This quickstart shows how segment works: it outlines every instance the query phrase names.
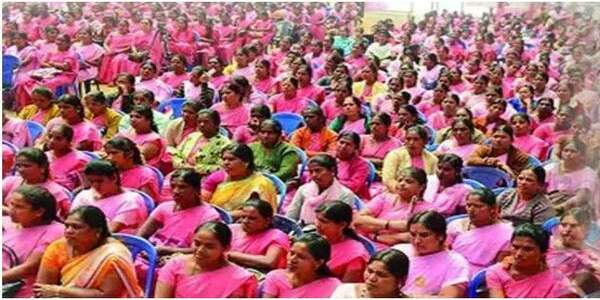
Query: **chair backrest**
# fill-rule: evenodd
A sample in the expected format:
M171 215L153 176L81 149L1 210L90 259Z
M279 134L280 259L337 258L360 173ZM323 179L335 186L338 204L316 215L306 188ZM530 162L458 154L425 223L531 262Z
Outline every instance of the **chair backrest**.
M132 191L140 195L143 199L145 205L147 209L148 215L152 212L155 207L154 199L147 194L139 190L133 189L129 189Z
M148 167L152 170L156 178L159 183L159 189L162 189L164 182L164 176L161 171L157 168L152 166L146 165Z
M220 128L219 126L219 133L224 136L230 138L231 138L231 134L226 128L221 126Z
M366 160L368 162L369 172L367 179L367 183L369 187L375 180L377 174L376 173L377 171L375 165L371 162L372 161Z
M497 196L498 196L506 190L508 188L502 187L498 188L496 188L492 190L496 197Z
M233 219L229 212L218 206L214 205L211 204L212 207L218 212L220 216L222 221L227 224L231 224L233 223Z
M182 111L183 105L186 101L186 99L184 98L171 98L173 99L166 100L160 103L158 107L158 111L163 112L169 107L172 112L171 116L171 120L182 116Z
M294 147L299 158L301 162L301 164L300 168L298 172L298 176L300 179L301 180L304 173L307 167L308 161L308 157L306 153L300 148L298 147Z
M468 179L472 179L476 180L491 189L499 187L512 187L513 181L507 173L498 169L493 167L477 166L468 166L463 169L463 177Z
M530 167L534 167L541 166L542 164L542 163L537 157L530 155L528 157L528 162L527 166Z
M558 226L560 224L560 220L559 217L552 217L544 222L542 226L545 231L550 235L552 235L553 232L557 225Z
M94 152L90 151L80 151L87 156L92 160L99 160L102 158L99 155Z
M279 121L281 123L283 131L289 136L292 133L297 129L302 126L303 122L303 117L298 114L286 112L281 112L273 114L272 119Z
M17 146L10 142L6 141L4 141L3 139L2 144L6 146L13 151L14 154L16 155L16 154L19 150L19 148Z
M361 235L358 235L358 241L363 244L363 245L369 254L371 256L375 255L377 251L376 252L376 248L373 242Z
M362 112L367 116L370 118L373 114L372 113L371 107L367 104L362 104L361 107Z
M37 122L28 120L27 122L26 120L26 125L29 133L30 141L32 145L34 144L36 139L40 137L43 133L45 129L45 127L41 124Z
M469 298L478 298L478 294L483 292L487 289L486 286L486 270L484 269L475 274L471 280L468 285L467 294Z
M460 219L467 218L467 214L460 214L458 215L454 215L447 218L446 219L446 224L451 224L449 223Z
M3 55L2 62L2 68L3 78L2 76L3 84L3 88L12 88L13 84L14 84L13 79L13 73L15 69L19 66L20 62L19 58L15 56L11 55Z
M18 256L14 250L9 246L3 243L2 248L3 246L3 265L5 265L10 268L12 268L20 264L19 261Z
M436 131L430 126L426 124L423 124L425 125L421 125L424 127L428 134L428 141L427 143L428 145L433 144L435 143L436 135Z
M273 224L274 228L278 229L285 233L289 235L298 236L302 235L302 229L297 222L291 219L279 214L275 214L273 218Z
M476 180L472 179L463 179L463 183L468 185L474 189L480 189L485 188L485 185L484 185Z
M359 211L365 208L366 206L363 200L361 200L358 196L354 196L356 197L353 199L354 208L358 211Z
M68 197L70 202L73 202L75 196L72 191L65 187L63 187L63 190Z
M281 179L276 176L272 174L266 173L262 173L264 176L271 180L271 181L274 185L277 191L279 197L278 202L278 211L281 210L285 197L286 193L286 185Z
M145 252L147 256L146 257L148 263L148 267L147 271L146 278L144 285L144 298L152 298L153 296L154 277L156 272L157 258L158 257L157 252L154 246L149 242L145 239L140 237L128 234L118 233L114 233L113 237L118 239L128 248L132 255L132 258L135 260L138 254L142 252Z

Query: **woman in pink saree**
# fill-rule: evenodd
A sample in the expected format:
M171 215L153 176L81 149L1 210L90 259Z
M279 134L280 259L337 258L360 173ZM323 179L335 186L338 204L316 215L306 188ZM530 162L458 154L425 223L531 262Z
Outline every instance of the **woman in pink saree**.
M24 80L29 78L30 72L34 70L39 68L39 61L42 54L38 49L30 44L27 39L27 34L23 32L16 33L14 40L14 46L9 47L4 54L13 55L19 58L19 65L14 74L14 82L20 82Z
M59 124L49 128L47 146L49 150L46 152L50 164L49 166L52 178L57 182L71 191L78 187L82 184L82 172L85 166L91 159L81 151L75 150L72 146L72 140L74 132L71 126L64 124Z
M65 222L65 228L64 237L51 243L45 250L33 290L36 297L44 298L55 297L91 298L98 297L128 297L135 298L142 297L142 291L138 284L130 252L125 245L116 239L112 238L104 213L98 208L91 206L83 206L71 212Z
M267 11L263 11L258 14L258 17L250 27L248 32L251 39L259 39L262 43L266 45L270 44L272 39L275 34L275 27L272 20L269 18L269 14Z
M468 217L459 219L452 221L448 224L447 233L448 234L446 242L449 248L463 256L469 262L469 276L472 276L482 269L502 260L503 257L509 254L510 248L510 241L513 229L510 223L501 222L499 218L499 207L491 190L487 189L480 189L469 192L466 199L466 208Z
M57 213L60 218L64 218L68 213L71 203L71 196L67 194L67 190L62 186L51 179L50 175L48 158L42 150L35 148L25 148L16 153L16 158L15 165L18 175L9 176L3 179L2 184L3 211L8 213L12 200L12 192L21 186L25 185L40 186L49 191L55 197L57 204Z
M571 282L574 287L578 289L579 294L591 294L597 292L600 288L600 273L598 268L599 258L597 253L586 239L594 228L597 230L597 225L593 223L593 214L584 208L575 208L568 211L561 217L557 232L552 236L549 250L545 257L549 267L555 269L566 276Z
M418 213L426 210L432 207L430 203L426 202L422 198L427 185L427 175L422 169L418 169L413 167L409 167L401 170L397 179L395 179L396 184L396 188L394 192L385 192L375 197L367 203L366 208L362 209L355 218L354 223L358 231L367 236L375 243L378 249L383 249L399 243L408 242L410 236L408 232L407 221L412 214Z
M110 161L119 169L120 181L123 187L140 190L148 195L158 202L161 188L160 183L155 173L149 166L145 165L139 149L137 145L129 139L121 137L116 137L107 142L104 146L104 151L107 155L106 159Z
M243 205L241 218L239 223L229 225L232 232L232 244L231 249L228 253L228 260L242 266L267 271L279 268L284 268L286 264L286 257L290 246L290 242L287 234L273 227L273 209L269 203L257 198L247 200Z
M166 261L170 255L178 253L192 253L192 247L194 234L194 230L199 227L210 221L218 221L220 217L217 211L209 204L203 202L200 198L200 189L201 177L198 173L191 169L178 169L172 174L170 185L173 191L173 196L172 200L162 203L155 208L148 218L135 234L147 239L155 246L158 253L161 257L161 261Z
M86 85L86 91L90 91L91 87L88 81L95 80L98 75L98 69L105 51L101 46L93 42L93 31L91 27L87 27L80 30L78 35L79 42L72 44L75 51L79 56L81 65L77 77L77 81L83 81Z
M3 246L12 249L18 258L18 265L10 266L8 257L3 257L3 269L2 276L3 283L9 283L24 280L25 284L15 296L19 298L32 297L33 293L32 289L37 271L44 251L49 244L63 236L64 225L57 221L57 208L55 198L45 189L38 186L21 186L14 192L9 217L3 217Z
M531 134L531 120L528 114L518 113L509 118L514 131L514 138L513 142L514 146L524 152L541 160L545 160L547 150L550 145L543 140Z
M117 168L110 162L103 160L94 160L87 164L84 170L85 177L91 187L82 191L74 198L72 205L72 211L78 207L89 205L100 208L106 216L111 232L135 233L147 217L149 212L141 195L135 192L126 190L120 185Z
M170 63L170 71L163 73L159 79L169 86L170 86L172 90L183 90L183 82L189 79L190 75L186 71L187 60L182 54L176 54L172 56Z
M386 154L399 147L403 144L398 139L389 136L388 132L392 121L390 116L386 113L381 113L374 115L370 123L371 134L361 136L360 156L368 160L375 165L376 168L381 168Z
M126 20L121 20L118 25L118 30L110 33L105 39L104 44L105 53L99 70L98 79L101 83L112 84L118 74L127 71L127 65L129 61L129 54L131 51L133 44L133 34L129 32L129 22Z
M140 30L134 31L133 34L133 47L132 52L129 56L129 60L127 64L126 72L134 76L138 76L140 71L141 65L143 61L147 60L151 61L160 68L164 51L158 31L153 29L152 24L153 24L152 20L148 18L145 18L140 21Z
M283 92L275 95L270 98L268 102L271 108L273 113L282 112L289 112L299 114L301 114L303 110L309 103L308 99L301 97L298 93L298 80L292 77L288 77L282 81L282 88Z
M241 86L232 82L229 82L224 85L221 91L221 95L222 101L210 107L219 113L221 120L221 125L231 132L233 132L236 128L247 124L250 118L250 109L246 104L242 102L243 92L244 92Z
M436 150L436 154L454 154L462 158L468 158L478 148L479 144L474 142L472 137L475 132L475 128L473 122L468 119L462 119L456 118L449 129L453 137L442 142Z
M469 278L467 261L457 252L446 249L446 221L442 215L434 211L423 211L412 216L408 221L408 228L410 235L410 244L401 244L394 246L394 249L400 250L409 257L409 271L406 283L402 288L402 292L413 297L425 297L438 296L442 298L460 298L464 296Z
M266 95L270 95L274 92L275 81L271 74L270 70L271 68L271 64L268 60L264 59L259 59L256 63L254 67L254 75L251 79L251 82L254 89Z
M188 62L192 62L194 60L194 56L197 49L196 40L196 35L190 26L189 26L187 17L183 16L179 16L175 21L175 26L173 30L169 31L169 39L168 48L171 53L183 55Z
M298 80L298 88L297 93L299 97L306 98L310 100L314 101L318 104L324 103L325 93L323 88L317 86L312 83L313 75L313 70L311 66L307 64L305 65L301 65L296 72L295 76Z
M330 260L327 264L332 274L343 282L360 282L369 257L369 254L359 239L358 235L351 228L353 211L350 205L337 200L327 202L320 205L315 211L317 232L327 239L331 245L332 253Z
M34 88L38 86L43 86L54 91L59 87L73 83L76 79L79 68L79 60L75 52L71 50L71 39L66 35L62 34L57 37L57 50L46 54L42 59L40 65L41 69L34 70L29 73L29 78L24 78L22 82L17 82L15 90L18 107L23 107L31 102L31 93Z
M167 151L167 144L165 139L158 134L158 130L154 121L152 110L149 106L143 105L135 105L130 113L130 121L132 128L126 132L122 132L116 136L119 137L124 137L129 139L137 145L147 165L160 169L165 175L171 172L171 160L170 155Z
M308 233L294 239L290 251L287 256L287 265L286 269L280 269L272 271L266 275L263 285L263 298L329 298L333 292L341 283L337 278L333 277L327 265L331 256L331 247L328 241L323 237L315 233Z
M147 61L143 63L141 68L139 80L136 78L135 90L138 91L144 90L148 90L152 92L156 101L160 103L171 98L173 91L173 89L159 78L157 76L158 68L153 62Z
M438 156L438 161L436 169L436 174L428 176L427 185L423 198L432 205L432 209L440 213L446 218L464 211L465 201L466 196L471 189L468 185L462 182L462 175L463 160L458 156L454 154L445 154Z
M168 261L160 271L154 297L160 298L256 298L257 281L254 274L232 263L227 260L227 252L231 246L232 234L230 229L223 223L211 221L204 224L196 230L193 241L193 253L176 257Z
M577 295L572 289L566 276L555 269L549 268L544 257L549 247L549 237L541 227L528 223L516 227L511 238L511 255L505 258L502 263L498 263L487 269L485 277L490 297L497 298L547 298L576 297Z

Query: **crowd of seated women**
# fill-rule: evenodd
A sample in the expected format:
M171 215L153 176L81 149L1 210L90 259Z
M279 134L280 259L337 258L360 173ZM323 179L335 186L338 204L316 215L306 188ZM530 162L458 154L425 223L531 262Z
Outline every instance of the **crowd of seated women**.
M3 54L19 60L10 85L3 90L3 176L2 184L3 242L3 297L141 297L145 295L166 298L335 298L464 297L474 294L498 298L546 298L596 296L600 293L600 146L598 97L600 30L586 6L536 3L521 7L500 3L482 17L436 10L411 20L379 20L368 33L361 26L360 3L114 3L10 3L3 6ZM145 254L133 256L126 238L133 236L156 249L157 261ZM499 176L491 182L484 180L489 171Z

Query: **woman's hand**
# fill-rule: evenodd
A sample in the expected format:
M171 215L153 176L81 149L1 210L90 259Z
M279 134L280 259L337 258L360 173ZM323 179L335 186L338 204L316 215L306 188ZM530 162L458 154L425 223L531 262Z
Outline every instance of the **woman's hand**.
M38 298L43 298L60 297L59 293L61 288L61 286L57 285L43 284L35 283L33 287L33 291L35 296Z

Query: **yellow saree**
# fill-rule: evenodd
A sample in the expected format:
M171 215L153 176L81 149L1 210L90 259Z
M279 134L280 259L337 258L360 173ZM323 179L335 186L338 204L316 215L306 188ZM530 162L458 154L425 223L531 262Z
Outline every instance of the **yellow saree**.
M256 193L261 199L270 203L275 211L277 210L277 192L275 187L271 181L266 177L259 173L255 172L250 176L244 179L235 181L226 181L218 185L216 190L213 194L210 203L230 211L241 209L243 203L250 198L253 193Z

